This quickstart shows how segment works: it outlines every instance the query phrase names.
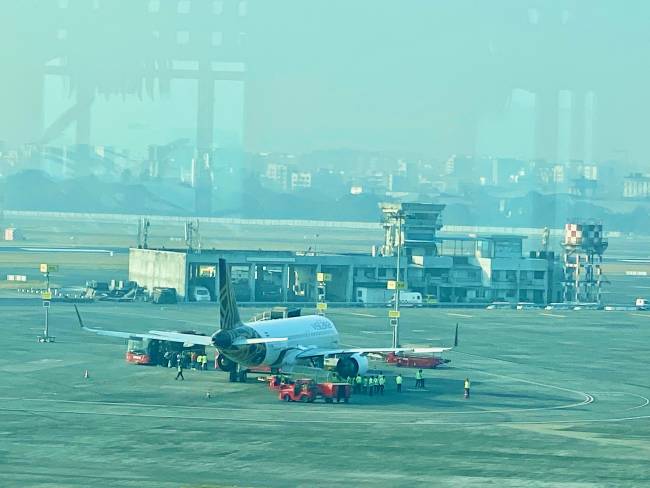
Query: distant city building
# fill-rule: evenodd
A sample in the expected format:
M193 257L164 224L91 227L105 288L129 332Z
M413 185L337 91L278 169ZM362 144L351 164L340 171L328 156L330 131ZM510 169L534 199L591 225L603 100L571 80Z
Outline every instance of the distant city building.
M286 164L268 163L266 167L266 171L264 175L264 178L271 188L280 191L287 191L289 183L288 179L289 173L289 169Z
M595 195L597 188L597 181L594 179L590 179L583 177L572 180L572 184L568 192L573 195L587 198L591 198Z
M552 169L552 182L558 184L565 183L566 179L566 169L564 165L561 165L557 164L559 165L554 165Z
M623 198L635 198L637 199L646 198L650 197L650 175L638 173L634 173L624 178Z
M309 172L291 172L290 187L292 192L299 189L311 188L312 184L312 174Z
M524 164L521 160L507 158L492 159L492 184L496 186L501 186L516 182L517 177L524 166Z

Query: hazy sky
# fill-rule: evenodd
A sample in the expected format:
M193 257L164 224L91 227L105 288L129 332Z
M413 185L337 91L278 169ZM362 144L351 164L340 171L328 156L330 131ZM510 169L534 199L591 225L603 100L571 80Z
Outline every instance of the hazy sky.
M475 152L531 158L541 152L554 157L571 157L572 138L578 129L589 147L578 152L600 159L616 157L638 162L647 159L645 121L650 104L648 67L650 2L628 0L620 4L603 0L558 0L540 3L527 0L474 1L464 0L259 0L214 2L210 0L88 0L28 0L0 3L7 27L1 33L3 70L0 100L6 108L0 119L0 140L38 139L34 125L48 127L75 104L79 79L86 77L112 95L97 97L92 104L90 142L142 149L147 145L196 135L197 83L189 79L169 81L161 92L154 81L147 92L130 94L142 64L168 63L207 59L246 63L245 85L227 80L216 85L214 138L217 145L244 145L247 150L296 152L339 147L406 150L441 156ZM42 77L44 64L72 62L74 80L55 74ZM76 125L64 122L51 143L74 143ZM591 99L579 125L572 122L572 97ZM538 105L545 107L545 125L536 115Z

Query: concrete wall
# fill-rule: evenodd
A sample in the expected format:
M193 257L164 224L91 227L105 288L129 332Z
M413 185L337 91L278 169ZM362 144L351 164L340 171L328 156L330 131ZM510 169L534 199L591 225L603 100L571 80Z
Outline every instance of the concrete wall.
M182 253L158 250L138 249L129 249L129 280L133 281L137 281L140 286L144 286L150 291L155 287L171 287L175 288L180 300L185 298L187 290L186 271L186 254Z

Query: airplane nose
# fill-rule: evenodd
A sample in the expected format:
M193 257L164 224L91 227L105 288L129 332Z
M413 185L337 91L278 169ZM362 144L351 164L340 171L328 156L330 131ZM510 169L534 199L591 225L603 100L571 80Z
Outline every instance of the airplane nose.
M220 348L227 348L231 346L233 341L231 334L227 331L220 331L212 336L212 341L215 347Z

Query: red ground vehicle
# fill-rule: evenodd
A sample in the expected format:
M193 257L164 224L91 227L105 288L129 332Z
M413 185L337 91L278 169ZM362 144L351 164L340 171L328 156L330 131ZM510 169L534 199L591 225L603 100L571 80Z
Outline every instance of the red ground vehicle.
M268 385L270 390L273 391L279 391L282 387L286 386L286 383L283 383L280 375L272 375L268 377L267 376Z
M289 402L294 401L309 403L313 402L318 398L323 398L326 403L340 402L342 400L346 403L348 402L351 394L351 386L346 383L334 383L330 382L320 383L316 383L310 379L300 379L291 384L283 384L279 390L279 399Z
M438 366L450 362L449 360L431 355L409 355L390 353L386 357L386 362L390 364L394 364L400 367L418 368L427 369L434 369Z

